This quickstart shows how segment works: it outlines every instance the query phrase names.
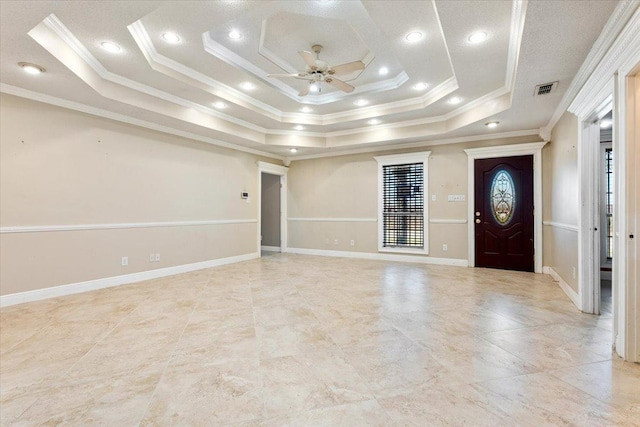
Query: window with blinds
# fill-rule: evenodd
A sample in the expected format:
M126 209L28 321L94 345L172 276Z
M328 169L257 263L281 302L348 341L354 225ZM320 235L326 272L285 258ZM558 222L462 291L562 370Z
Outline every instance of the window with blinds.
M428 170L430 151L378 156L374 157L378 164L378 252L405 253L415 255L429 255L429 228L427 195L429 194L428 177Z
M424 248L424 170L423 163L410 163L412 164L387 165L382 167L383 179L383 233L382 246L392 248Z

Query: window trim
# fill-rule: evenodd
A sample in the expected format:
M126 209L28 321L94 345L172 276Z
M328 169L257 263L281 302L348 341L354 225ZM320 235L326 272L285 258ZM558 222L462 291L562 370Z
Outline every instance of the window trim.
M429 195L428 162L431 151L418 152L392 155L378 156L374 157L378 164L378 185L377 189L378 205L377 213L378 223L378 252L397 253L420 255L429 255L429 220L428 205ZM407 164L410 163L423 163L423 219L424 223L423 232L423 236L424 248L391 248L383 246L384 232L384 188L383 167L395 165Z

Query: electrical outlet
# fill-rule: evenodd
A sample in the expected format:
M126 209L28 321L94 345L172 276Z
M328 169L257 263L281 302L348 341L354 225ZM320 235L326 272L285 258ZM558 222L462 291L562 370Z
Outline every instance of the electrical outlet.
M128 264L128 256L127 258L126 256L121 258L121 265L123 266L127 266Z
M576 277L576 269L575 265L572 269L572 275L575 280Z
M448 251L448 246L445 242L445 244L443 244L442 249L444 251Z
M351 239L353 240L350 240L350 246L355 246L355 240Z
M149 262L154 262L155 260L155 254L151 253L149 256Z
M334 245L338 245L339 244L339 240L338 239L334 239Z
M324 243L328 245L330 242L329 238L325 238L325 239Z
M436 194L432 194L431 199L431 201L435 202L436 200Z
M160 260L160 253L156 253L155 256L155 262L159 262Z

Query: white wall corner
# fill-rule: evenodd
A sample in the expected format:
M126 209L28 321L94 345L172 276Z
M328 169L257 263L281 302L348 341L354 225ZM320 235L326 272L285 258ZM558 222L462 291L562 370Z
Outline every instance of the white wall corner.
M543 266L543 273L551 276L554 281L558 282L559 287L561 288L577 308L582 312L581 301L578 295L569 285L552 267L548 266Z

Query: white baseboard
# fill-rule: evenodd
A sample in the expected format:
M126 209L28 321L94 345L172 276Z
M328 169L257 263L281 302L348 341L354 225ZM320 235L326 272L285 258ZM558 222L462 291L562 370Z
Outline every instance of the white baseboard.
M281 252L281 247L271 246L261 246L261 250L263 251L276 252Z
M359 252L341 251L314 249L297 248L287 248L286 252L296 254L324 256L335 257L353 258L374 260L395 261L427 264L442 265L468 267L468 261L464 259L441 258L422 256L402 255L377 253Z
M4 307L18 304L85 292L163 277L229 264L255 259L259 257L258 252L236 256L188 264L151 270L123 275L58 286L24 292L0 296L0 307Z
M543 266L543 274L547 274L551 276L553 280L557 282L560 287L574 304L581 312L582 310L579 295L571 288L553 268L548 266Z

